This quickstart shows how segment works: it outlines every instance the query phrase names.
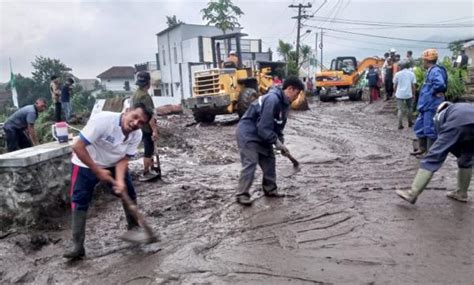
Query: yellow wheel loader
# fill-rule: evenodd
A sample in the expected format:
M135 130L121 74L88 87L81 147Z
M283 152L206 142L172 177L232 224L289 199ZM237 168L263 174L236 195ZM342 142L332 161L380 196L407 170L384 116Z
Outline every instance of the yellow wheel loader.
M198 71L194 72L194 78L193 93L191 98L185 99L182 101L184 107L191 110L196 122L213 122L216 115L237 113L241 118L255 98L264 94L273 86L273 82L271 74L272 69L284 66L284 63L278 62L258 62L256 70L254 69L242 66L240 39L247 34L239 33L232 34L220 35L211 38L213 59L213 68L208 70ZM228 48L235 47L238 62L224 61L221 58L221 42Z

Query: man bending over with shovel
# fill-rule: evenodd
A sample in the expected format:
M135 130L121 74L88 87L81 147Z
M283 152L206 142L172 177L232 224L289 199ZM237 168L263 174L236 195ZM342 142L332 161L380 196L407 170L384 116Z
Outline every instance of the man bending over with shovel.
M282 88L274 87L265 95L260 97L252 103L239 122L236 133L241 160L242 168L239 180L236 198L237 202L243 205L250 206L252 203L249 191L253 181L257 165L261 167L263 174L262 186L265 196L272 197L282 197L277 193L275 156L273 150L273 145L284 154L289 154L288 149L284 146L283 132L287 119L290 104L297 98L300 91L304 90L304 84L296 77L288 77L284 82Z
M83 257L85 253L84 242L87 210L93 194L94 187L100 182L107 183L112 186L116 194L122 197L128 193L128 197L136 204L136 195L128 169L128 158L135 155L142 136L141 127L152 118L153 113L142 104L136 104L131 110L125 113L102 112L90 119L80 134L79 138L72 147L73 153L72 161L71 190L72 224L73 249L62 256L72 259ZM137 220L133 216L128 207L124 203L124 208L129 231L138 226Z

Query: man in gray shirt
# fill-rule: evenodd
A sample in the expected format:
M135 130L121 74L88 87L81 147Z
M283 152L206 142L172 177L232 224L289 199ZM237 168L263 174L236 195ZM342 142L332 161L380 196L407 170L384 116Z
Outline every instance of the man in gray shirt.
M36 100L35 105L26 105L18 110L8 118L4 125L4 129L7 143L7 149L9 152L30 147L38 144L38 141L34 127L34 124L38 116L38 112L43 112L47 107L46 99L40 98Z

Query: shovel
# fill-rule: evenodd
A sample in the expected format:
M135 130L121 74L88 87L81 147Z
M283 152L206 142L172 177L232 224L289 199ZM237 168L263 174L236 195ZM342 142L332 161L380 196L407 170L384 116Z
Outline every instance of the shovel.
M292 162L293 166L293 171L288 175L284 177L288 178L291 177L295 174L301 170L300 165L299 167L300 163L288 152L281 152L282 155L286 157Z
M146 222L143 216L139 211L136 205L132 201L126 192L122 192L120 196L125 205L125 206L134 217L143 230L130 230L125 233L121 236L119 238L123 240L128 242L142 244L146 244L153 243L158 241L158 236L154 234L151 228Z

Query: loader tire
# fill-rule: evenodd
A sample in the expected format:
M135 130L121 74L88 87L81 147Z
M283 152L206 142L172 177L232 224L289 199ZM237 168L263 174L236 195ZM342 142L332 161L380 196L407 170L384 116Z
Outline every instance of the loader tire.
M255 89L251 88L245 88L240 92L239 97L237 103L237 111L240 119L242 117L249 107L252 102L258 97L258 95Z
M196 122L200 123L201 122L206 123L210 123L214 122L216 114L210 114L204 113L197 111L193 111L193 115Z

